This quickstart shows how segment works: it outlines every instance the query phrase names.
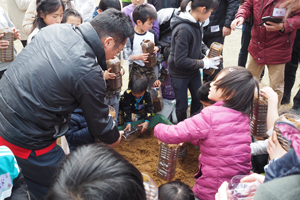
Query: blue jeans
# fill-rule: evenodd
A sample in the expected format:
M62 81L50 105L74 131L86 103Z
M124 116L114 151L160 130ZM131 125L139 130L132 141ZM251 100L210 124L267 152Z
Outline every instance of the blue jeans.
M178 122L182 121L187 118L188 101L187 90L188 89L189 89L191 94L192 100L190 114L190 116L199 112L201 105L200 101L199 101L196 96L197 90L202 86L200 72L199 70L195 75L187 78L179 78L171 76L170 75L171 80L171 84L172 84L175 95L176 103L176 114Z

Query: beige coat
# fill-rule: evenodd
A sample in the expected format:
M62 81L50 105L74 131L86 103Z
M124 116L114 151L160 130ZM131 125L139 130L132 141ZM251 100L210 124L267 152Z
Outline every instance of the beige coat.
M21 40L27 40L27 34L23 31L22 24L25 16L25 12L27 9L31 0L6 0L8 9L8 14L11 20L15 26L20 32L21 36Z
M25 14L25 17L23 23L23 29L26 35L29 36L32 31L32 27L34 19L35 19L36 13L36 0L28 0L31 1ZM74 2L71 0L71 7L74 8L75 8ZM67 9L67 6L64 7ZM10 1L12 0L8 0L6 1Z

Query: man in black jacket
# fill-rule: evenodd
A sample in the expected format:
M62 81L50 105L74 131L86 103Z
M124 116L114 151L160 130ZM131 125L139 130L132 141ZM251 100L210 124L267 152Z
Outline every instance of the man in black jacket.
M80 24L77 28L69 24L59 24L46 27L42 29L11 64L0 81L0 145L5 145L9 147L17 158L18 163L22 169L32 199L43 199L47 193L54 173L60 162L65 157L62 149L56 145L56 139L66 133L71 114L77 107L81 106L91 134L94 137L114 147L119 143L121 136L115 123L109 113L109 109L104 100L106 94L105 81L103 77L103 70L107 69L105 61L116 55L124 46L127 40L133 33L133 28L130 19L123 13L114 9L109 9L96 17L89 23Z
M204 31L203 42L209 47L213 42L217 42L223 44L224 44L224 42L225 36L229 36L231 33L231 29L230 27L231 23L235 18L235 14L237 13L239 6L239 1L237 0L219 0L219 5L217 9L213 11L210 17L209 18L209 25L205 27L204 26ZM212 81L216 74L222 69L223 69L223 66L222 61L221 64L217 67L221 68L219 70L215 70L214 74L213 74L209 76L205 74L204 75L203 80L206 81Z

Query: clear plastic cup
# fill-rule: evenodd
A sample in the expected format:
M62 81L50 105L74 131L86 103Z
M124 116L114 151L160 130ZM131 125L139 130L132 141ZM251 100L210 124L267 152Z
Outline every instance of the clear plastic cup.
M236 175L238 176L234 176L230 181L228 185L228 188L231 192L231 194L228 198L228 199L233 200L252 200L257 189L260 184L261 183L259 181L251 182L240 183L241 179L249 175Z
M152 178L146 174L144 173L142 173L143 178L143 182L146 194L146 199L149 200L158 200L158 188L156 184Z

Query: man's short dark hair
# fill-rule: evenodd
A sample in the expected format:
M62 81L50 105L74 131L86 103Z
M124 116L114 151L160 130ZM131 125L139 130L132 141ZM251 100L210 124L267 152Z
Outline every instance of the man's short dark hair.
M66 23L67 20L69 16L74 16L80 18L82 24L83 20L82 17L78 11L74 9L70 8L69 8L65 10L64 13L63 18L61 23Z
M132 76L133 77L129 80L128 87L132 92L137 93L145 92L147 89L147 77L143 75L138 75L140 74L136 75Z
M96 31L100 39L104 37L112 37L115 41L117 46L121 44L124 44L127 38L133 36L134 32L132 22L129 16L128 16L122 12L117 10L113 8L109 8L92 19L91 24Z
M213 104L216 102L209 99L208 98L210 86L211 81L210 81L208 82L207 82L201 86L198 90L196 94L197 98L201 101L207 102Z
M109 8L114 8L120 11L121 11L121 5L119 0L101 0L99 3L99 9L103 10L102 11L102 12L108 9Z
M140 20L143 24L149 19L154 19L154 21L157 17L157 14L154 8L153 8L149 5L145 4L141 4L136 6L132 14L133 20L137 25L137 20Z
M70 200L81 199L122 200L146 200L146 196L142 176L138 169L130 163L121 155L109 146L101 144L92 144L79 147L68 155L61 164L57 171L53 184L45 200Z

